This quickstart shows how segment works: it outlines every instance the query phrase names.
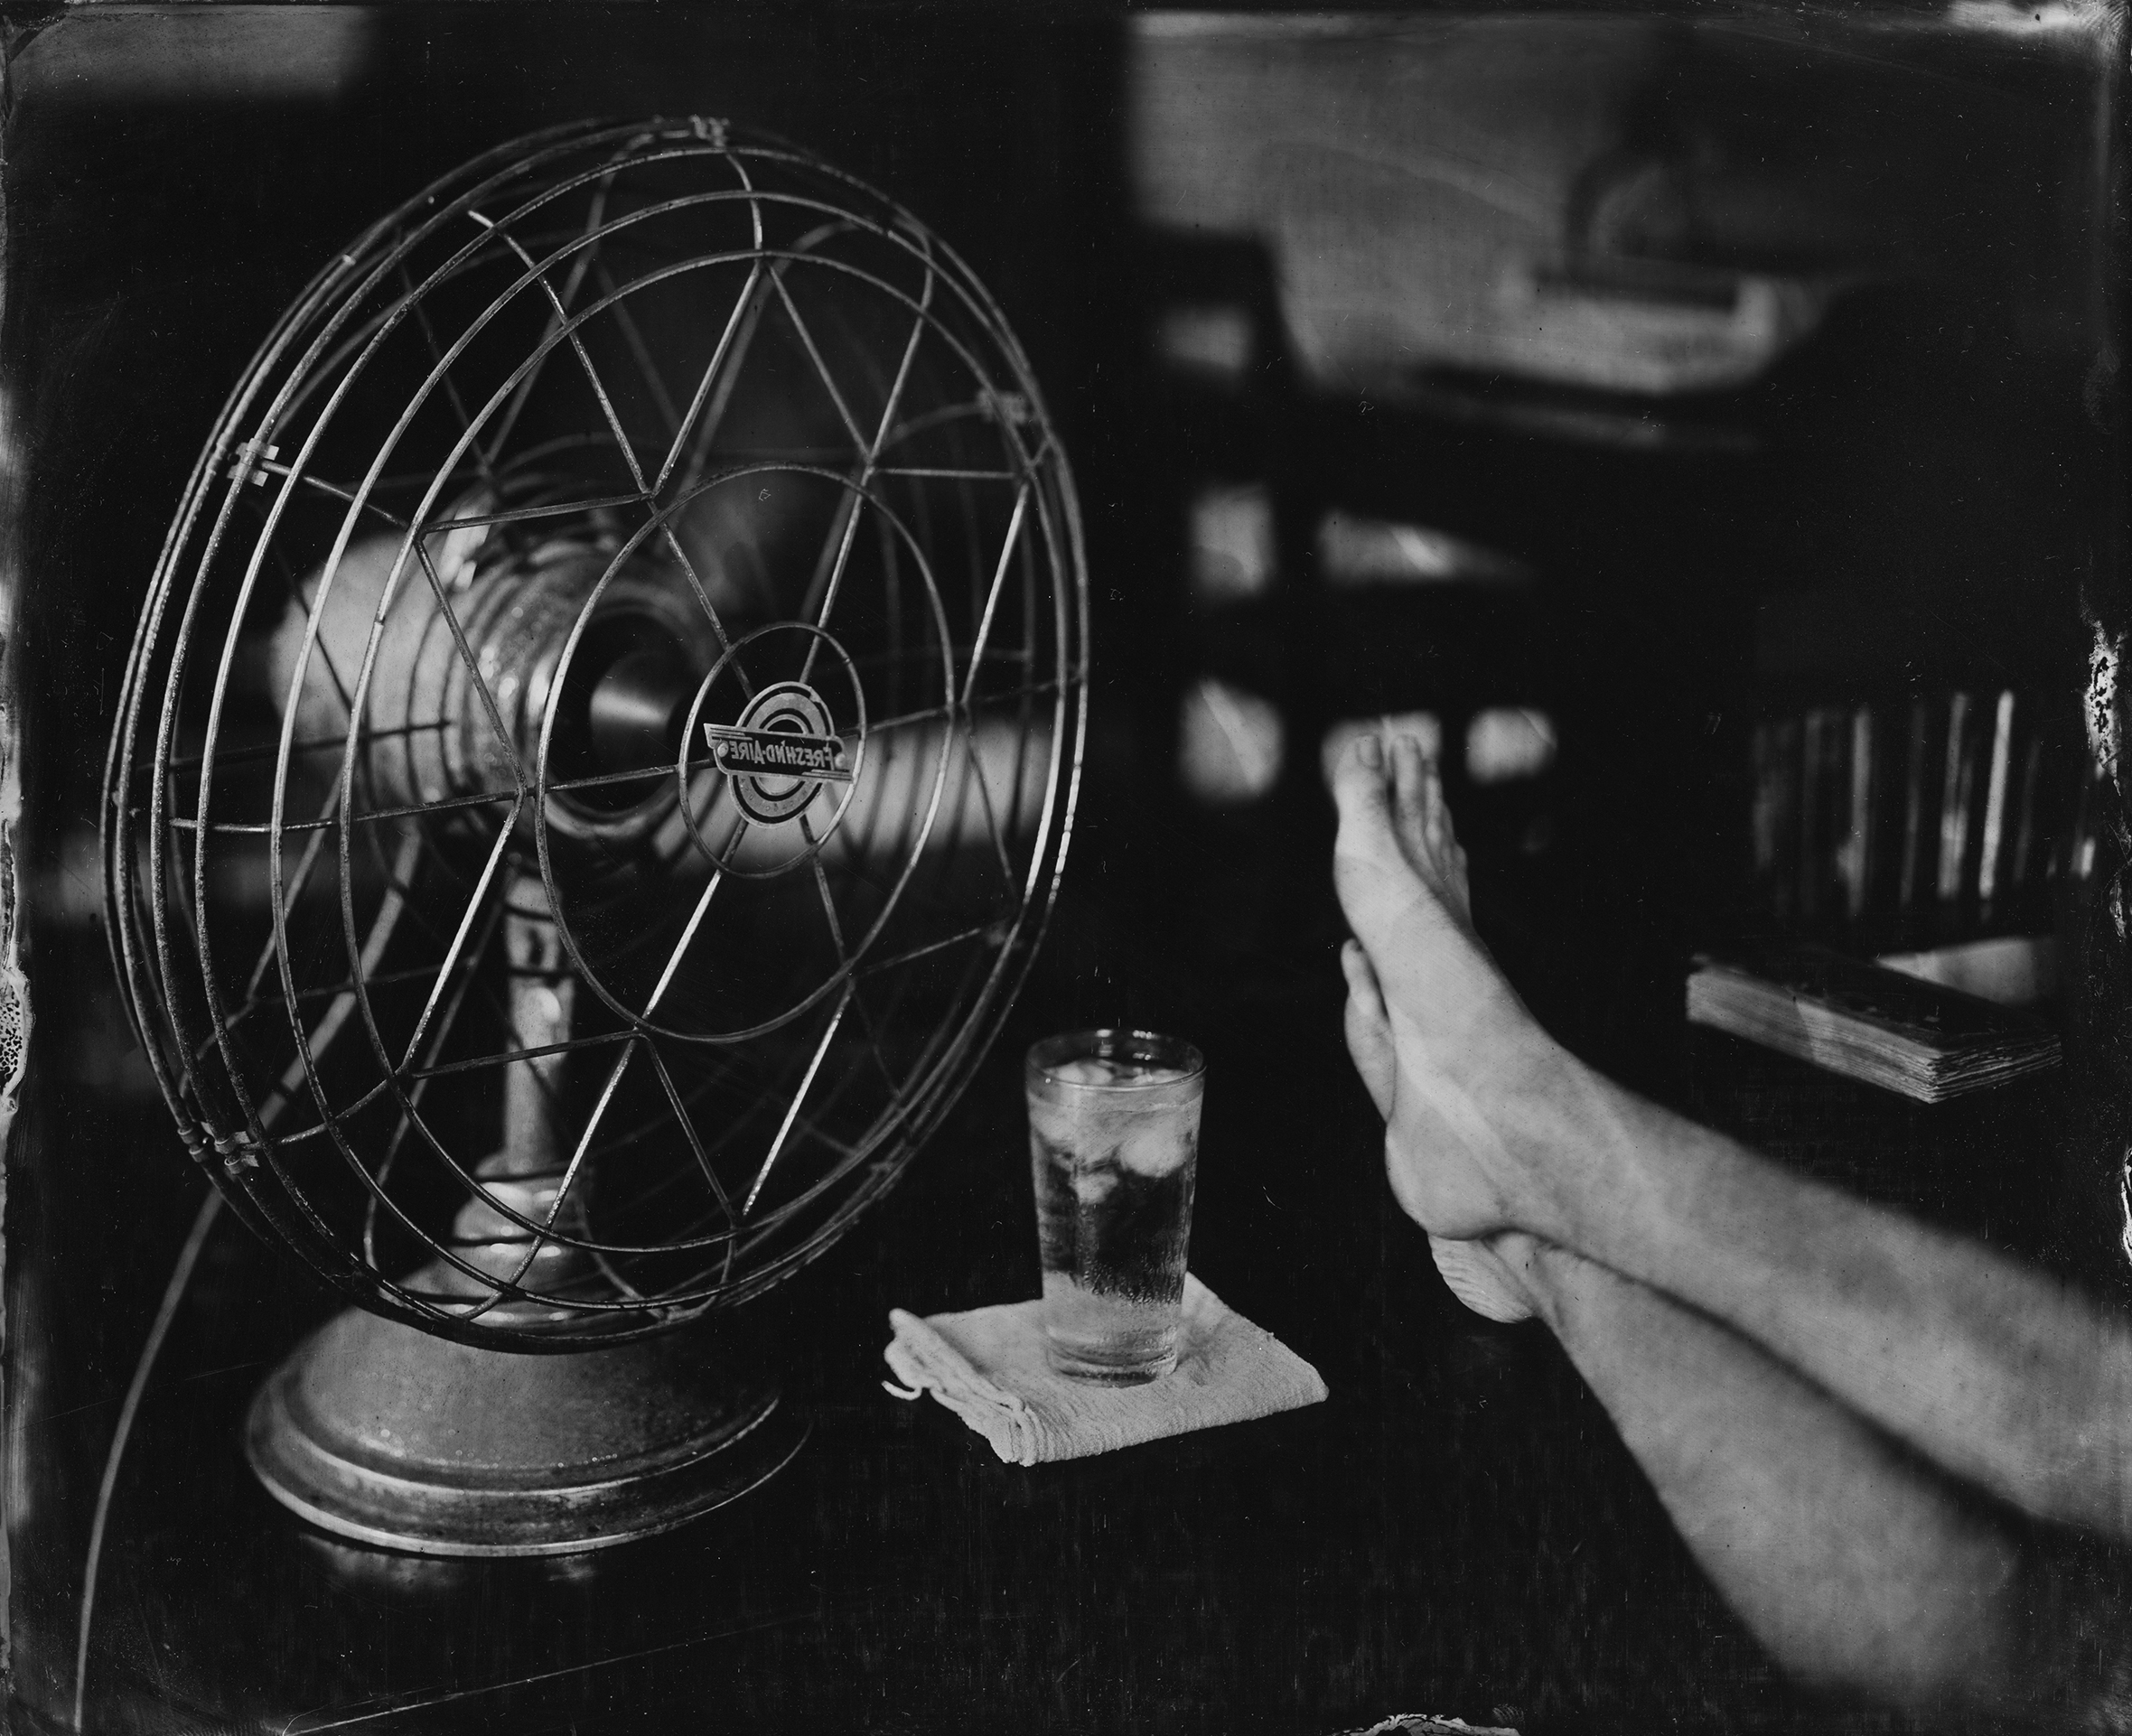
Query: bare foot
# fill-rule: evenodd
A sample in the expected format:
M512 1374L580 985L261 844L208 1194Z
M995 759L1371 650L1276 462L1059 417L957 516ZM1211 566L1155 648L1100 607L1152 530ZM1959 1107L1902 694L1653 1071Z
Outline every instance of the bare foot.
M1538 1227L1522 1212L1535 1189L1506 1134L1565 1059L1517 998L1473 930L1463 853L1454 836L1434 766L1414 739L1363 736L1351 744L1334 770L1333 792L1341 817L1334 858L1335 890L1361 951L1374 995L1356 996L1357 972L1351 963L1348 1025L1351 1050L1387 1118L1387 1165L1393 1190L1404 1209L1435 1237L1463 1242L1509 1229ZM1386 1068L1378 1027L1389 1035L1390 1066Z
M1356 1068L1379 1114L1389 1124L1395 1101L1397 1066L1390 1027L1379 985L1361 944L1351 939L1343 944L1341 961L1350 988L1344 1016L1346 1041ZM1462 1303L1484 1317L1506 1324L1530 1318L1536 1311L1517 1278L1487 1242L1450 1240L1431 1233L1428 1238L1432 1257L1447 1287Z

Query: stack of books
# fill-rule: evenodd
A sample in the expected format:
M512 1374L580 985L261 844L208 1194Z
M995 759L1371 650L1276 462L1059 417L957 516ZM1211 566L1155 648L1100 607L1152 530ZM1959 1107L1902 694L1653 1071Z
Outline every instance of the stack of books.
M1688 983L1688 1018L1835 1072L1875 1085L1923 1103L1935 1103L2006 1083L2058 1065L2062 1056L2059 1037L2039 1017L1823 947L1796 943L1697 958Z

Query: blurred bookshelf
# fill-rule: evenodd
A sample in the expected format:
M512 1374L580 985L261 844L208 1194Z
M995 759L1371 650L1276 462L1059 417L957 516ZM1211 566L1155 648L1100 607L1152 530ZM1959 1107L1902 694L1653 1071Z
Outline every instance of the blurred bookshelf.
M1860 956L1912 958L1991 941L2048 938L2062 892L2092 874L2097 854L2095 785L2062 694L2010 688L1965 688L1942 694L1794 706L1761 716L1751 730L1750 872L1740 927L1828 943ZM1990 957L2014 960L2016 951L2002 947Z

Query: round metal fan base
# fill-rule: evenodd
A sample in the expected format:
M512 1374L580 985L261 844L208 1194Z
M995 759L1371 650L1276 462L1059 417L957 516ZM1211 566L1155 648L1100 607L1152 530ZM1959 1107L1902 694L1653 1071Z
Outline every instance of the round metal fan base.
M315 1526L361 1542L427 1555L545 1555L591 1550L668 1530L749 1492L790 1461L805 1440L808 1426L767 1383L739 1378L710 1358L700 1334L683 1331L575 1353L523 1355L464 1346L352 1309L328 1322L275 1370L252 1404L247 1427L248 1458L272 1497Z

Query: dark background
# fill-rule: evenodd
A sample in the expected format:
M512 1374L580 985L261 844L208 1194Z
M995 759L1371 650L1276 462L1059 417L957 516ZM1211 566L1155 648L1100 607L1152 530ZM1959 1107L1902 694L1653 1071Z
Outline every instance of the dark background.
M1066 7L436 7L0 10L9 27L0 561L23 797L15 868L33 1025L5 1192L9 1666L25 1728L69 1725L84 1548L119 1400L199 1194L109 985L93 839L103 751L137 604L197 446L262 332L328 251L448 166L521 130L585 114L711 112L781 133L902 199L971 261L1026 344L1073 455L1089 533L1096 679L1084 811L1047 951L966 1106L889 1205L753 1321L822 1419L804 1458L761 1496L684 1533L590 1563L444 1568L341 1548L285 1520L248 1482L234 1433L249 1387L327 1302L231 1224L215 1230L117 1482L89 1657L90 1730L839 1728L1324 1729L1426 1706L1528 1729L1781 1728L1837 1713L1793 1697L1699 1579L1597 1410L1543 1340L1459 1316L1380 1184L1372 1120L1342 1059L1319 733L1387 710L1543 705L1561 747L1538 779L1454 789L1485 933L1543 1019L1615 1073L1931 1210L2019 1239L2055 1161L2050 1095L1956 1118L1884 1104L1683 1035L1678 989L1688 950L1743 923L1747 732L1782 705L2003 685L2045 695L2077 756L2082 579L2107 555L2107 445L2116 403L2101 287L2108 44L2029 10L1578 9L1512 17L1248 18L1227 36ZM1038 1477L1002 1470L943 1415L889 1407L872 1386L884 1309L971 1306L1033 1289L1011 1056L1043 1031L1102 1021L1192 1033L1214 1063L1194 1267L1323 1369L1336 1398L1320 1412ZM1385 306L1446 301L1487 212L1373 191L1372 174L1438 151L1524 189L1556 246L1842 281L1821 329L1749 386L1658 400L1520 375L1477 329L1326 350L1322 290L1391 260ZM1524 563L1528 587L1335 594L1314 577L1313 529L1332 508L1427 523ZM1208 807L1176 774L1181 698L1208 672L1269 698L1286 723L1284 771L1256 800ZM1188 514L1197 490L1245 482L1269 490L1281 583L1227 610L1191 591ZM1209 384L1168 371L1149 335L1162 308L1213 302L1247 309L1256 347L1243 378ZM1254 93L1231 135L1216 89Z

